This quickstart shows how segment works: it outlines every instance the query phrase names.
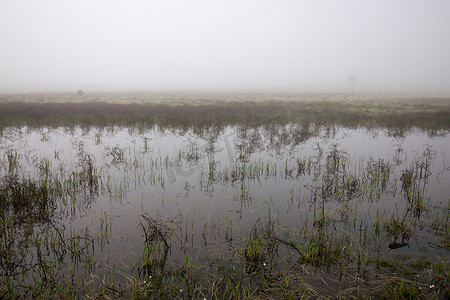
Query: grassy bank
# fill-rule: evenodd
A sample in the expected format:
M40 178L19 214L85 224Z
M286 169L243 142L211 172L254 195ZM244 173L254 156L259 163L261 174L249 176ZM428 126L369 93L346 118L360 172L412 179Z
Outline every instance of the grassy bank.
M450 118L450 98L405 96L401 97L387 96L381 97L361 95L359 99L357 95L279 95L252 94L248 95L195 95L177 95L151 96L145 95L117 96L116 100L102 96L93 97L61 96L14 96L3 96L0 100L0 127L25 125L31 126L71 126L76 125L105 126L114 125L150 127L156 125L163 127L195 127L213 124L223 126L241 124L257 126L275 123L279 124L296 123L333 124L354 127L360 126L393 128L405 130L415 127L431 131L447 130Z

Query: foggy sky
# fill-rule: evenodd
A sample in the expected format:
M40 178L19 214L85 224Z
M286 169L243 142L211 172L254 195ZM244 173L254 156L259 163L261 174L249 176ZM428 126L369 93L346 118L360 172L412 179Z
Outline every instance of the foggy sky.
M136 90L255 89L286 89L347 90L351 88L350 76L355 76L354 89L390 90L398 88L431 91L450 91L450 0L444 0L309 0L239 0L128 0L0 0L0 92L102 90Z

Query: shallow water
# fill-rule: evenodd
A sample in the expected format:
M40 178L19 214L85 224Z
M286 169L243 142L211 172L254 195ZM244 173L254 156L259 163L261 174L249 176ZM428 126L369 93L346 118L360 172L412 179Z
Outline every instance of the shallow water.
M357 236L364 232L368 254L385 257L401 254L412 256L449 256L433 226L447 211L450 192L450 137L446 134L434 137L417 129L402 137L393 136L385 129L347 128L336 126L321 129L290 124L264 127L229 126L224 128L209 127L198 133L191 130L163 130L157 127L142 129L117 127L29 128L25 126L3 129L0 139L1 177L16 175L36 179L43 175L38 166L47 161L52 175L62 181L75 172L81 172L85 166L87 157L92 161L101 181L96 191L87 191L59 202L56 217L57 223L64 227L66 238L72 231L88 233L94 244L95 272L107 272L112 268L131 275L138 273L144 244L143 229L140 224L145 214L170 226L169 249L167 265L185 261L187 257L199 263L212 257L229 257L239 250L244 239L252 233L252 228L262 220L274 219L280 238L302 244L321 213L329 236L353 236L353 242L361 241ZM423 206L420 210L411 209L402 190L402 173L418 164L425 164L426 158L429 174L420 184L424 185ZM358 195L350 197L342 191L330 191L324 194L323 185L327 159L335 149L340 161L334 175L340 180L352 176L361 181ZM368 166L381 160L390 166L387 182L382 186L375 184L372 191L362 183L371 181ZM408 220L408 232L390 233L386 226L392 219L403 221ZM17 154L20 167L11 171L7 155ZM288 246L280 245L278 255L289 257L292 253ZM408 244L392 251L388 246L395 242ZM300 171L298 161L305 161L306 170ZM291 263L287 260L275 267L280 268ZM335 183L332 189L339 187L340 183ZM377 222L381 229L376 229Z

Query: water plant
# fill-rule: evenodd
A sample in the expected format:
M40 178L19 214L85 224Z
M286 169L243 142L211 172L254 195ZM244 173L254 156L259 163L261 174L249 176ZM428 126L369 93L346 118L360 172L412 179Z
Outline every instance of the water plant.
M168 224L159 220L157 216L156 220L147 214L142 214L139 223L144 235L144 249L139 260L140 268L140 272L148 276L151 276L163 270L165 265L170 247L169 242L171 229L166 225Z
M409 208L415 210L418 214L424 207L424 201L426 184L428 183L428 177L431 175L430 168L431 159L434 153L434 152L429 145L425 150L422 156L418 160L414 161L412 166L402 171L402 174L400 180L402 183L402 190L404 197L408 204Z

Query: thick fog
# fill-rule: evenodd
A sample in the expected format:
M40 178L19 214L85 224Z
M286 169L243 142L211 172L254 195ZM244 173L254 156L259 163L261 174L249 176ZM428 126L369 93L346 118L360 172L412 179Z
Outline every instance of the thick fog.
M229 0L225 1L203 0L32 0L0 0L0 92L102 90L197 90L232 89L344 91L355 90L392 91L450 91L450 0L322 0L307 1L297 0Z

